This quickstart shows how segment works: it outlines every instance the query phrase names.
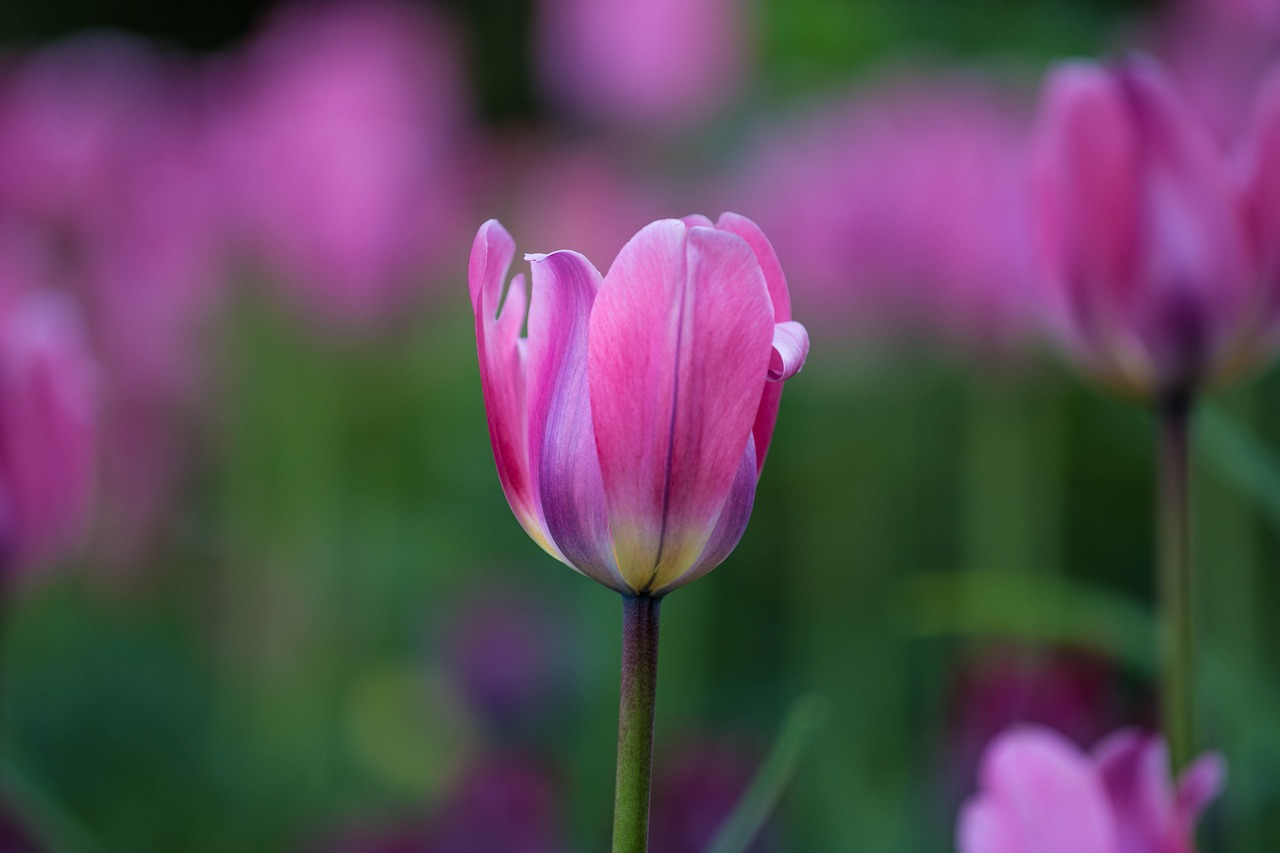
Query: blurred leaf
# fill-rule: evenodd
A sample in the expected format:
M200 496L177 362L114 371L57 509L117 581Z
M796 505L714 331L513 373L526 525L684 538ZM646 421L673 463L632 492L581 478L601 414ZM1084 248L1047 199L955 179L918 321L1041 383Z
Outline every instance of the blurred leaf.
M1242 424L1217 406L1207 405L1201 408L1196 420L1196 447L1223 478L1256 501L1268 525L1280 536L1280 457Z
M924 636L969 635L1008 635L1041 642L1071 644L1093 649L1122 661L1140 672L1153 672L1156 665L1154 618L1142 607L1111 593L1097 590L1059 576L1012 571L969 570L963 572L921 573L904 583L901 620L909 634Z
M0 788L4 793L4 806L24 821L29 821L36 832L36 838L42 843L47 843L50 849L68 853L99 853L103 848L68 810L29 776L14 766L0 766Z
M734 810L728 817L708 849L708 853L739 853L746 850L777 805L782 795L794 777L800 761L812 740L825 723L829 715L829 704L823 696L809 695L801 698L792 705L781 732L770 754Z

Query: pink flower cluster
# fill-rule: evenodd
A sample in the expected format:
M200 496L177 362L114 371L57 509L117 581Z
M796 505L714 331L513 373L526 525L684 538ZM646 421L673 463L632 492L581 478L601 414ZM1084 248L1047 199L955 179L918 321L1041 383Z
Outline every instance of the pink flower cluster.
M84 317L90 347L101 368L103 447L105 552L128 557L151 538L180 470L177 412L202 401L202 334L234 272L247 266L261 269L295 293L306 308L336 325L361 326L391 314L459 240L469 198L466 144L468 107L456 38L447 23L408 2L382 0L284 8L239 52L200 63L120 35L85 35L7 60L0 69L0 245L19 247L27 272L18 288L27 291L63 290Z

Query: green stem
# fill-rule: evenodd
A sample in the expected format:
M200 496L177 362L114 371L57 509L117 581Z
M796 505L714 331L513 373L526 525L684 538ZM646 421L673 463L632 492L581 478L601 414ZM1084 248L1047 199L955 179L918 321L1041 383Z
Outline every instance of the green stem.
M647 853L648 833L652 762L653 731L656 690L660 599L647 595L637 597L623 596L623 634L616 786L612 853Z
M1158 583L1161 620L1161 716L1173 771L1178 772L1189 762L1194 745L1194 702L1192 580L1189 543L1189 472L1188 439L1191 402L1188 395L1178 394L1164 399L1160 408L1158 472L1158 532L1159 562Z

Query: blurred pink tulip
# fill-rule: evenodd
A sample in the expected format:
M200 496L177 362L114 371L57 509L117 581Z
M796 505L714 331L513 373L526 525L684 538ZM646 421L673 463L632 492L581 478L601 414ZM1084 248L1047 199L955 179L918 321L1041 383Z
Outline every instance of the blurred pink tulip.
M391 0L297 5L283 10L223 81L228 104L219 139L237 198L238 219L251 249L311 309L337 323L359 325L386 316L466 232L465 100L457 44L447 25L418 6Z
M72 305L56 295L37 292L6 294L0 305L0 569L6 578L34 568L62 553L74 540L84 527L92 489L95 436L94 370Z
M948 692L947 782L957 797L967 790L985 746L999 733L1014 724L1037 724L1052 728L1077 743L1091 743L1126 720L1148 717L1150 702L1146 694L1127 684L1115 664L1103 657L1075 648L1035 649L1004 645L979 650L961 661Z
M918 339L932 346L940 341L978 352L1003 352L1028 338L1034 329L1025 181L1027 124L1015 102L979 80L898 79L838 104L825 104L758 137L729 196L761 222L789 266L797 302L826 324L823 330L846 341Z
M1186 769L1175 787L1170 781L1167 752L1163 741L1157 736L1130 729L1118 731L1102 741L1090 756L1050 729L1022 725L1009 730L988 745L980 773L980 791L963 807L957 827L958 853L1193 853L1195 821L1222 787L1226 767L1216 753L1202 756Z
M537 56L543 84L560 103L586 117L634 129L678 129L699 123L728 101L735 92L748 60L747 7L738 0L648 0L644 2L618 2L614 0L540 0L537 25Z
M522 274L502 293L516 245L508 233L493 219L480 228L468 267L483 389L498 472L508 501L524 528L548 553L586 575L625 594L663 594L710 571L728 556L745 529L777 414L782 382L801 369L808 352L807 333L791 316L787 284L771 246L754 222L726 213L715 226L706 217L660 220L644 228L625 245L604 279L583 255L570 251L531 256L533 299L528 301ZM528 338L520 338L528 304Z
M200 365L199 332L227 272L226 195L206 135L208 118L205 85L194 65L160 53L139 41L115 35L94 35L57 44L14 62L0 87L0 177L0 196L22 239L80 302L102 371L109 411L104 412L103 470L111 494L102 552L130 558L149 537L165 507L177 469L173 416L174 404L191 401Z
M1034 166L1039 234L1051 322L1073 355L1105 379L1139 393L1165 395L1184 393L1225 370L1248 327L1254 304L1252 260L1246 246L1242 206L1224 153L1179 99L1161 70L1150 62L1139 62L1113 69L1085 63L1064 64L1053 71L1044 90Z

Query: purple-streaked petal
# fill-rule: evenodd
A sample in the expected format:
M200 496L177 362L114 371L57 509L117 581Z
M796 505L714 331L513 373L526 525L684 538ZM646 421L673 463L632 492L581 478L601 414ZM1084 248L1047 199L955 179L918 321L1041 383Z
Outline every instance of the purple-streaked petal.
M731 487L711 535L698 560L687 571L656 591L655 595L664 595L705 575L722 563L731 553L737 545L745 531L751 515L758 478L757 459L754 437L750 436Z
M1177 786L1176 799L1178 813L1188 827L1192 827L1211 801L1219 795L1225 786L1227 774L1226 760L1217 752L1201 755L1183 771Z
M1115 831L1101 781L1091 762L1072 743L1051 730L1038 727L1018 727L1003 734L987 747L980 772L981 790L965 808L959 825L957 843L961 853L1117 853Z
M0 580L6 580L9 572L28 570L64 551L83 530L92 490L96 437L96 377L78 318L71 303L61 296L35 292L6 307L0 323L0 434Z
M1140 209L1138 142L1126 104L1111 75L1100 66L1076 62L1057 66L1047 82L1039 118L1033 171L1036 189L1042 258L1049 285L1051 319L1086 356L1101 361L1109 360L1119 306L1129 301L1136 271Z
M502 487L514 514L529 535L551 554L558 556L545 533L528 463L525 342L520 338L527 304L523 276L515 276L503 301L503 285L515 251L514 240L496 220L490 220L481 226L473 244L468 270L469 286L475 318L480 377L495 461Z
M631 587L643 591L662 588L689 569L703 551L728 494L759 407L772 348L773 311L759 264L749 245L733 234L703 227L688 228L678 220L663 220L643 228L622 250L605 279L592 313L588 351L592 415L619 569Z
M809 339L807 331L803 325L794 321L775 324L771 357L767 379L771 383L779 383L791 378L802 369L809 351Z
M1123 729L1107 737L1095 749L1095 760L1116 820L1120 853L1145 853L1149 851L1180 851L1187 848L1186 829L1179 826L1171 784L1167 750L1162 739L1155 735L1132 729Z
M601 276L585 257L574 252L562 251L547 255L528 255L532 265L532 297L529 316L528 361L529 464L535 494L539 497L547 533L568 564L597 581L621 591L629 591L618 572L612 552L606 503L591 418L587 364L588 334L592 306L601 283Z
M1235 332L1251 289L1242 210L1221 149L1176 93L1159 67L1150 62L1133 62L1118 77L1133 114L1144 166L1142 206L1143 228L1138 277L1143 289L1135 295L1132 321L1150 353L1158 376L1167 380L1194 379L1213 365L1228 337Z
M716 227L742 237L752 249L763 272L773 307L775 323L785 323L792 320L791 304L787 282L777 255L770 242L755 222L738 214L727 212L720 216ZM769 385L764 390L753 429L757 455L757 473L761 472L770 445L779 409L782 392L782 385ZM806 333L805 353L808 349Z

